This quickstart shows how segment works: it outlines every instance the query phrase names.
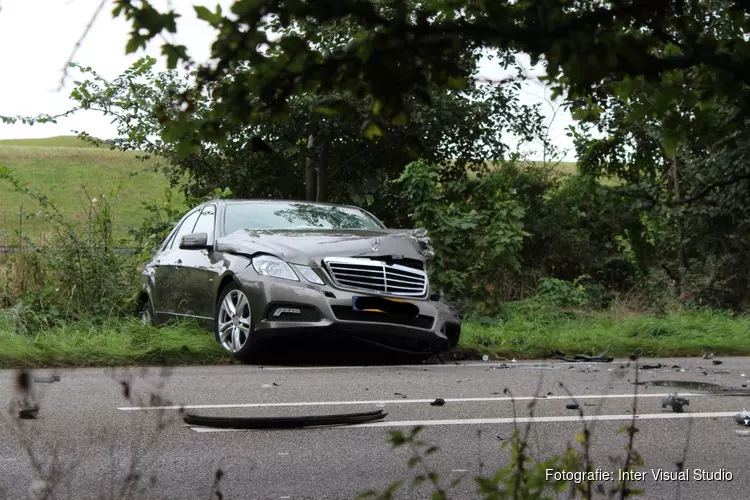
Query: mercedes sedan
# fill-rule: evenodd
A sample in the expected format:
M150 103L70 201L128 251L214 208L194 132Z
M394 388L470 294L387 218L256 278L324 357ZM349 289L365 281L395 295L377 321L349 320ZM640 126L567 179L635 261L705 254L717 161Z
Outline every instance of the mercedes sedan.
M139 302L141 316L145 322L161 323L170 319L189 318L200 322L213 332L218 342L237 359L247 361L254 357L265 339L293 335L312 335L319 333L371 342L396 351L425 357L455 346L458 342L461 326L460 314L437 292L430 289L425 262L435 256L425 229L407 230L388 229L373 215L357 207L318 203L263 200L217 200L202 204L188 212L176 226L144 269L144 283Z

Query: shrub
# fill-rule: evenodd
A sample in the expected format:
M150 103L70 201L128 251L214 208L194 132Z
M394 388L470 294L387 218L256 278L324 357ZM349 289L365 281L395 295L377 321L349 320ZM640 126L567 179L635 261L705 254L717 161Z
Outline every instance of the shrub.
M39 207L39 211L26 216L44 219L52 230L52 239L44 246L18 233L19 240L25 243L9 259L4 303L14 302L22 324L30 328L77 319L90 315L105 316L120 314L132 306L140 270L138 253L121 246L127 242L115 240L113 236L114 223L110 199L117 196L117 186L109 194L92 197L86 193L89 204L84 223L74 223L67 219L47 197L20 183L8 168L1 168L0 178L9 182L19 191L33 198Z
M499 308L502 298L494 293L496 285L506 273L519 271L520 266L519 253L527 233L523 229L524 209L519 203L513 190L504 184L502 175L497 172L488 172L472 178L468 176L448 179L441 178L439 167L418 161L408 165L402 174L395 182L402 187L402 193L409 206L410 216L414 224L428 228L437 254L430 268L431 283L441 289L463 309L489 313Z

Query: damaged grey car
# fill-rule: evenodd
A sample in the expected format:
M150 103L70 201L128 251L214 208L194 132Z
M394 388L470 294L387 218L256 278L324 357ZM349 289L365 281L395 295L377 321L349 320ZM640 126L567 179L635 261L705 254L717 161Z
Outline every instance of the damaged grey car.
M189 318L199 321L214 333L218 342L238 360L248 361L256 357L265 339L296 335L324 334L361 340L396 351L425 357L453 347L458 343L461 327L461 316L438 291L431 290L425 262L435 256L425 229L407 230L388 229L373 215L357 207L308 202L265 200L215 200L203 204L189 211L171 232L144 270L144 283L139 302L141 317L146 321L158 324L172 319Z

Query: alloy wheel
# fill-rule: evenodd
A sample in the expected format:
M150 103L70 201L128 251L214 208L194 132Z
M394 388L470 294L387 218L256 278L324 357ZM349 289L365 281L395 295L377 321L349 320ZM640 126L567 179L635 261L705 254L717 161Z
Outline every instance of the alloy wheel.
M249 303L244 293L240 290L234 289L229 292L224 298L221 304L217 320L219 341L224 348L233 353L239 352L247 342L251 333L251 313Z

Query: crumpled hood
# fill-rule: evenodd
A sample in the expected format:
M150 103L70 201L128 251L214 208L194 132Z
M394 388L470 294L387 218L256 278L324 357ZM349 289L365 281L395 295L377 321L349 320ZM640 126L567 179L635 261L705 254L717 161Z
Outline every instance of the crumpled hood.
M272 254L292 263L307 265L319 265L324 257L334 256L341 257L374 257L391 255L404 258L425 260L421 253L420 243L411 230L389 229L361 230L338 229L306 230L241 230L218 239L216 243L217 251L248 255L259 253Z

